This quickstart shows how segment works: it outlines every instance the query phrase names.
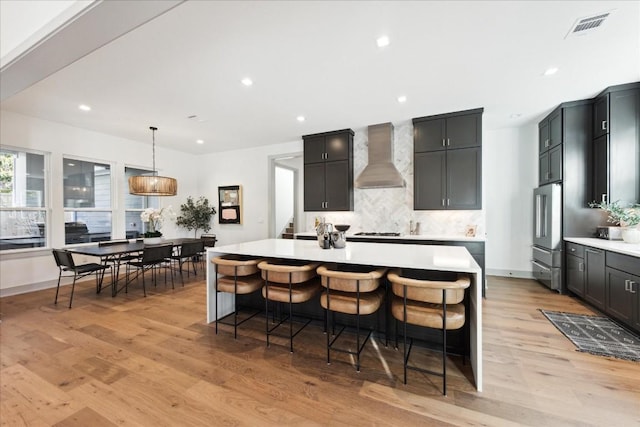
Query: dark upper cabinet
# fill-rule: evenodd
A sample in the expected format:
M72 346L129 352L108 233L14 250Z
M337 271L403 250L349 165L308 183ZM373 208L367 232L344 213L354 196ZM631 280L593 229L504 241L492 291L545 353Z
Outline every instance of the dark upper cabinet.
M448 209L466 210L477 209L481 209L481 165L482 161L481 156L481 148L477 147L473 148L452 150L447 150L446 155L446 186L447 190L446 199L446 205Z
M414 160L414 209L446 209L446 151L432 151L434 152L415 153Z
M478 109L454 113L414 119L414 152L437 151L435 150L477 147L482 145L482 109Z
M348 129L344 130L303 136L304 152L304 211L349 211L353 209L353 130Z
M413 119L414 129L414 210L437 210L448 209L469 210L482 208L481 168L482 142L482 109L470 110Z
M562 146L557 146L540 154L539 161L539 185L543 185L555 182L562 182L562 176L563 165L562 158Z
M562 142L562 108L558 107L544 119L539 124L539 152L542 153L553 147L560 145Z
M605 271L605 251L588 247L584 249L585 261L585 267L586 271L585 278L585 287L584 298L590 303L601 310L605 309L606 282Z
M640 83L610 87L601 95L597 97L593 107L594 129L592 172L592 199L598 201L636 203L640 200Z
M609 96L607 93L596 98L593 105L593 114L594 118L593 123L593 137L596 138L600 137L608 133L609 125L608 127L609 119Z

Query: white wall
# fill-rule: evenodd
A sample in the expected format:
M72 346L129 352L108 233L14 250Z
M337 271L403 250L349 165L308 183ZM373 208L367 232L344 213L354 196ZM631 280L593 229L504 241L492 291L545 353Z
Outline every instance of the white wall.
M488 274L518 277L531 277L531 257L533 209L533 189L537 187L537 125L533 124L525 127L504 129L493 131L485 131L483 137L483 154L484 204L486 212L486 228L487 234L485 263Z
M277 237L287 225L294 215L294 171L286 168L276 166L275 171L275 231Z
M217 186L236 185L242 185L242 224L219 224L217 216L213 228L210 232L216 234L218 239L217 245L224 245L268 238L269 234L269 207L271 202L269 198L269 184L270 178L269 167L270 157L291 153L301 152L303 148L302 140L293 142L239 150L215 153L198 157L198 162L195 168L198 172L199 187L201 194L217 202Z
M124 238L126 226L124 216L124 198L128 185L124 178L124 166L142 167L152 169L151 133L148 142L142 143L74 127L59 123L42 120L2 110L0 114L0 140L3 146L10 146L36 150L50 153L50 186L48 190L49 210L48 214L51 218L50 247L64 247L64 224L62 190L62 160L65 155L71 155L88 159L103 161L111 164L112 171L117 177L117 185L113 190L115 194L114 209L120 209L119 215L113 216L114 238ZM7 295L50 286L57 280L57 271L50 249L36 251L30 251L28 255L4 253L0 254L0 295ZM193 166L196 156L156 146L156 163L161 174L178 179L178 196L160 198L161 206L171 205L176 213L189 195L198 196L197 176ZM189 237L190 233L183 229L176 228L175 223L168 221L163 228L163 233L168 236Z

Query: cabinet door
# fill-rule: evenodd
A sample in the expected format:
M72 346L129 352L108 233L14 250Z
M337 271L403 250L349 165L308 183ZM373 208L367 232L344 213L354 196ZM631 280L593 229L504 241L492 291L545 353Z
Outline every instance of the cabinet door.
M547 151L539 155L539 186L549 183L549 172L550 174L549 165L549 155L548 151Z
M640 201L640 89L633 89L616 92L609 94L609 201L619 200L634 203Z
M585 280L585 292L584 296L587 301L603 311L605 307L606 281L605 268L605 258L604 251L587 247L585 250L585 265L586 269Z
M325 148L327 154L326 159L327 161L344 160L348 160L350 152L349 147L349 139L350 135L346 133L339 134L331 135L326 137Z
M326 184L325 195L325 210L336 211L352 210L352 195L353 193L351 189L352 179L350 183L349 166L349 162L345 160L343 161L327 162L325 165L326 175L325 180Z
M324 210L325 194L325 163L313 163L304 165L304 211L317 211Z
M539 123L539 153L543 153L544 151L548 150L550 141L549 130L549 122L547 118Z
M593 137L596 138L603 136L609 132L609 94L606 94L596 99L593 105Z
M304 138L304 164L311 163L324 162L325 144L325 136L317 136L319 137Z
M481 145L481 114L472 114L470 115L455 116L446 119L446 136L447 148L460 148L477 147Z
M553 113L549 118L549 148L551 148L562 144L562 109L558 109L557 111Z
M584 296L584 274L585 276L584 260L581 258L573 255L567 254L566 262L567 266L566 278L567 280L567 288L574 293L580 296Z
M608 194L609 168L609 145L608 140L609 138L607 134L595 139L593 143L593 169L592 174L593 184L593 200L600 202L608 202L609 200Z
M414 157L414 209L419 210L430 210L445 209L445 183L446 151L435 151L434 152L416 153Z
M605 311L613 317L627 324L631 324L634 313L634 301L629 290L629 283L634 281L634 276L616 269L606 267L606 300ZM635 278L636 282L639 279Z
M562 145L553 148L549 150L549 169L548 182L558 182L562 181Z
M421 152L439 150L445 149L445 119L435 119L433 120L428 120L417 123L414 126L414 152Z
M465 149L447 150L446 161L446 174L447 192L446 205L447 209L481 209L482 204L481 195L481 148L467 148Z

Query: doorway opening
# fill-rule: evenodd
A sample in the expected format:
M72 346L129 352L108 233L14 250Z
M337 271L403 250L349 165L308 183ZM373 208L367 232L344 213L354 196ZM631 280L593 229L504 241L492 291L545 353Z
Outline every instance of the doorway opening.
M302 209L302 203L298 202L303 198L301 192L303 187L301 183L303 167L303 153L299 152L269 157L270 165L269 169L270 173L269 198L270 202L269 225L269 238L293 238L295 233L304 230L304 213Z

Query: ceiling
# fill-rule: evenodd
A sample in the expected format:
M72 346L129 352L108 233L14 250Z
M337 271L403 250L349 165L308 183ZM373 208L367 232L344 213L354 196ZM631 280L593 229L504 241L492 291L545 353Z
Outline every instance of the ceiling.
M306 134L348 128L356 130L381 122L400 122L427 115L484 107L485 130L513 127L535 122L561 102L592 97L608 86L640 80L640 1L479 1L367 2L185 1L121 35L2 101L0 108L142 142L151 143L150 125L157 126L156 145L198 154L294 141ZM577 19L613 10L602 26L581 36L565 37ZM104 14L102 26L84 26L85 36L77 34L63 46L66 51L115 23L119 16ZM59 57L54 47L38 61L39 67ZM379 49L375 39L387 34L391 44ZM559 69L552 77L542 75L551 66ZM249 76L254 84L247 88L240 81ZM78 104L91 105L91 112L79 111ZM405 104L396 101L401 94L407 97ZM303 123L295 120L300 114L307 118Z

